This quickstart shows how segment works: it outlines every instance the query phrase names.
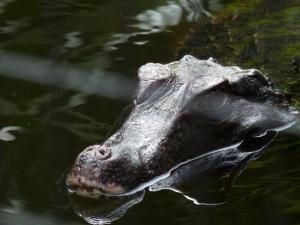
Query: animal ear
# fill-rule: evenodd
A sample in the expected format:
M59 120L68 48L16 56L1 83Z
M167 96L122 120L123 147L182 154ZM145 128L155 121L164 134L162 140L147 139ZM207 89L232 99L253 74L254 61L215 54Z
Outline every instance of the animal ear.
M140 68L138 72L139 81L138 88L136 94L136 102L137 104L141 104L143 102L147 99L153 98L154 96L159 97L169 86L172 80L172 74L171 70L168 66L160 64L154 63L148 63Z

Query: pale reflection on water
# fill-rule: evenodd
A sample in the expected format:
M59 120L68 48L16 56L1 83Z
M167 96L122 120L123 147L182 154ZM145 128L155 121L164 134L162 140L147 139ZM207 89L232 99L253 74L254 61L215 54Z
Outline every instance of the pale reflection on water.
M14 141L16 139L15 135L12 134L12 132L19 131L23 130L22 129L21 127L15 126L6 126L8 127L0 128L0 142L1 140L4 141Z
M130 33L116 33L112 36L112 40L105 44L105 50L113 50L117 49L117 45L127 42L130 38L143 35L147 35L161 32L166 30L170 27L175 26L184 21L193 23L198 21L203 16L211 16L210 12L206 9L203 4L203 0L180 0L176 1L168 1L163 5L159 6L155 9L149 9L133 17L134 20L132 24L128 24L128 27L136 28L137 31ZM139 42L133 42L133 44L140 45L146 44L147 40ZM213 4L209 6L213 6Z
M64 45L65 48L77 48L84 44L82 39L80 38L81 32L79 31L76 31L72 32L65 34L66 43Z
M0 34L7 34L15 32L19 29L26 26L27 23L26 20L16 21L9 20L11 21L6 21L4 26L0 27Z
M53 61L41 59L34 57L23 56L23 55L6 52L0 52L0 76L5 76L17 79L24 80L40 84L54 86L65 89L71 89L87 93L111 98L124 99L130 99L135 90L135 82L118 74L111 73L102 71L97 69L90 71L79 69L72 67L59 64ZM72 40L72 45L74 45L74 40Z

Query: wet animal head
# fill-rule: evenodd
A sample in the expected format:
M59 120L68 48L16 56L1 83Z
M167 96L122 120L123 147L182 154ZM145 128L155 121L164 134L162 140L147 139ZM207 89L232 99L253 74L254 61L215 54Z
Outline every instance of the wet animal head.
M199 60L191 56L185 56L180 60L164 65L156 63L148 63L139 69L139 83L132 111L122 127L112 136L101 145L90 146L79 154L67 179L67 185L69 189L79 195L91 197L96 197L101 194L112 195L121 195L131 193L158 179L178 165L203 153L234 144L239 143L245 135L255 128L254 130L266 131L271 129L278 130L285 128L293 123L295 118L295 110L289 106L289 99L286 95L275 88L269 80L262 75L260 71L253 69L244 70L235 66L226 67L215 62L212 58L208 60Z

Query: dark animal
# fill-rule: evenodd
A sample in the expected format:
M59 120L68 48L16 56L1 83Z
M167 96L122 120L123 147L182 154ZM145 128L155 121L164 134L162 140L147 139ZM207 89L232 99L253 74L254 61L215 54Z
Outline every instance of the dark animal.
M259 71L254 69L244 70L238 67L226 67L217 63L211 58L207 60L200 60L188 55L179 60L166 65L149 63L141 67L139 71L139 84L132 112L119 130L101 145L90 146L80 153L74 165L67 178L67 185L70 191L80 195L91 197L97 197L101 194L110 195L122 195L131 194L167 177L171 171L205 153L216 151L234 146L243 151L257 150L259 147L251 145L251 139L263 137L269 131L281 130L292 125L295 121L296 111L289 105L290 101L289 96L275 88L273 84Z

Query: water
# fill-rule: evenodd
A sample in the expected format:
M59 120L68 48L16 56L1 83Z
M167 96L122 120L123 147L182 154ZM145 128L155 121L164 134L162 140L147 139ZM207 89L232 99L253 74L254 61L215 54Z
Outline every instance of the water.
M242 1L210 1L184 0L171 2L159 0L151 1L137 1L50 0L38 1L6 0L0 2L0 110L0 225L17 224L87 224L74 211L62 184L65 174L77 155L84 147L104 140L121 112L130 103L135 87L138 67L147 62L168 62L185 53L191 53L202 58L213 56L223 63L259 68L268 74L280 88L290 92L294 98L294 105L299 108L300 92L299 85L300 1L254 1L250 3ZM117 224L300 224L300 187L298 155L300 146L299 124L280 133L258 160L251 162L248 168L237 178L229 190L225 190L224 204L216 206L197 206L182 196L171 191L147 192L142 202L129 209L125 216L115 222ZM187 33L198 33L188 38Z

